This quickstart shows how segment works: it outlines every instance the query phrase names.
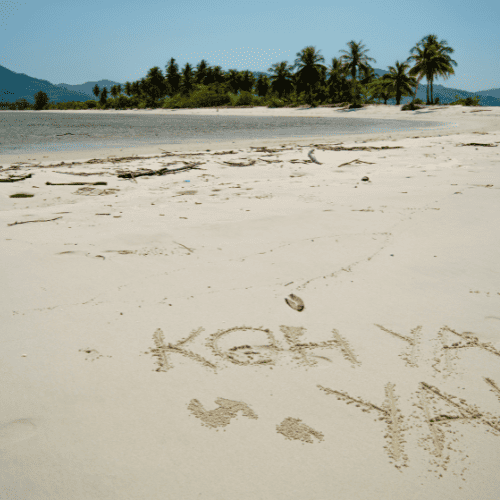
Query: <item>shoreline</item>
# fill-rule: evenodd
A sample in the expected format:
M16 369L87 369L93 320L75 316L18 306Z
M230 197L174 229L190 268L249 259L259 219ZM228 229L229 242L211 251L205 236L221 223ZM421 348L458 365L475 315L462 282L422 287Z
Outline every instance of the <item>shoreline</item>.
M183 109L167 110L78 110L52 110L43 112L58 113L116 114L175 115L266 116L345 117L437 122L447 122L448 127L438 127L434 129L420 129L356 134L341 134L329 136L291 137L226 141L216 141L204 143L188 142L176 144L152 144L130 147L112 147L93 149L89 148L54 152L35 152L19 154L4 154L0 156L0 166L21 162L49 163L55 161L71 161L95 158L101 159L110 156L152 155L161 154L162 150L168 151L189 152L210 150L221 151L233 147L246 149L252 146L265 145L269 147L276 147L282 145L336 142L395 140L417 136L422 137L447 136L486 130L500 129L500 107L494 107L478 110L463 106L453 106L431 107L427 109L403 112L396 106L390 108L383 105L369 105L364 108L350 110L329 107L317 108L270 108L261 107L232 109L222 108ZM27 111L17 111L22 114Z

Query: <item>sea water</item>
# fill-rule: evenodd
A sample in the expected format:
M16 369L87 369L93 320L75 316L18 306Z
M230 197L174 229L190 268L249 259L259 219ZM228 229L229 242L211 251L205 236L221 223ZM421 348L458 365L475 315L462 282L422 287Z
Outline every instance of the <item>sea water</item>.
M210 143L257 139L305 138L315 136L333 136L369 133L381 133L408 130L446 128L448 124L439 122L341 117L225 116L221 115L155 115L133 114L67 113L0 111L0 154L55 152L59 151L142 146L157 144Z

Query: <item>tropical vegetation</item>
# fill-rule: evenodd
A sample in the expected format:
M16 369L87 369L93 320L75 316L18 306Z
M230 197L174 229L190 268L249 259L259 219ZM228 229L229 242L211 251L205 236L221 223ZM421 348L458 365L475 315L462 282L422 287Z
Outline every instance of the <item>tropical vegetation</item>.
M413 101L407 109L417 109L416 93L422 78L427 80L427 105L436 103L433 93L433 82L438 77L447 78L455 73L453 67L458 65L450 56L454 51L445 40L439 41L437 35L431 34L424 37L412 48L406 61L396 61L386 74L377 77L369 62L377 62L366 54L370 51L360 42L350 41L340 57L333 59L327 67L324 58L314 46L308 46L298 52L292 66L286 61L277 62L268 69L271 75L260 74L257 78L250 70L238 71L232 68L224 72L220 66L211 67L204 59L194 69L189 62L180 70L174 58L167 62L164 73L159 66L152 67L145 76L139 80L111 87L109 94L106 88L100 89L96 83L93 92L96 99L83 102L49 103L42 98L43 92L38 92L34 106L22 99L12 103L0 103L0 107L11 109L70 109L183 108L237 106L263 106L274 107L308 105L313 107L320 105L360 107L366 104L385 104L393 98L399 106L403 97L412 97ZM477 99L468 99L466 105L478 105Z

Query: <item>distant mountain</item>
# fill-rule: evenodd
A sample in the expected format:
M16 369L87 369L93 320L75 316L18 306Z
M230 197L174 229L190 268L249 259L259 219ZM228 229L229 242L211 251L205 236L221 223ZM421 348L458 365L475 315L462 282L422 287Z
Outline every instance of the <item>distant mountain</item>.
M72 91L62 87L59 87L47 81L31 77L24 74L16 73L0 65L0 101L6 101L11 102L24 97L28 102L33 103L35 94L40 90L46 93L50 101L56 102L79 101L85 101L89 99L89 95L79 92Z
M452 88L448 88L438 84L433 84L433 95L434 99L439 98L440 104L445 104L453 102L456 100L455 96L457 95L462 99L477 96L479 97L479 104L482 106L500 106L500 98L493 97L490 93L492 91L472 92ZM417 91L417 98L420 98L425 103L426 101L427 85L420 84ZM412 100L412 97L405 97L400 100L403 105ZM395 104L395 99L389 99L387 104ZM500 94L500 89L498 91Z
M88 95L90 99L95 99L93 92L93 88L95 87L96 83L101 91L105 87L109 92L114 85L118 85L120 83L108 80L101 80L99 81L95 81L87 82L83 84L79 85L73 85L61 83L55 85L58 87L62 87L70 91L82 93ZM124 84L120 84L124 90Z
M498 89L492 89L483 91L475 92L476 95L490 96L496 98L500 98L500 88L496 88Z
M97 82L100 89L105 87L109 92L112 86L120 82L105 80L87 82L80 85L58 84L53 84L47 81L31 77L24 74L16 73L0 65L0 101L7 101L12 102L23 97L30 103L34 103L34 94L41 90L47 94L51 102L84 101L96 98L91 91ZM441 104L453 102L457 94L461 98L478 96L480 105L485 106L500 106L500 89L494 89L476 92L471 92L450 88L435 84L433 88L434 98L439 97ZM420 84L416 96L425 102L427 85ZM375 76L380 77L390 71L374 68ZM261 75L272 76L266 72L252 72L256 79ZM405 97L400 101L404 104L410 101L411 97ZM387 104L395 104L395 99L390 99ZM122 90L126 84L121 83Z

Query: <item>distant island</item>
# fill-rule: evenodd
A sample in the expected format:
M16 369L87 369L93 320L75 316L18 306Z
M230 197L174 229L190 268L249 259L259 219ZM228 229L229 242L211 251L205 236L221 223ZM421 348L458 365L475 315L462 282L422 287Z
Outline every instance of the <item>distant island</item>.
M234 69L224 71L220 66L210 67L204 59L194 69L188 62L180 72L174 58L170 59L163 72L158 66L151 68L145 77L133 82L120 83L109 80L87 82L80 85L55 84L12 71L0 65L0 109L18 110L39 109L116 109L217 107L228 106L266 106L273 107L307 105L347 105L355 107L376 103L403 105L403 109L412 109L421 104L459 104L479 106L500 106L500 89L471 92L432 84L435 78L453 76L456 63L449 55L455 51L435 35L427 35L413 47L407 60L402 62L397 61L386 70L372 68L369 61L376 61L367 55L368 50L361 42L349 41L341 57L333 58L330 66L325 66L323 56L311 45L298 52L293 65L285 61L274 64L267 72L238 71ZM427 82L426 86L420 83L423 77Z

